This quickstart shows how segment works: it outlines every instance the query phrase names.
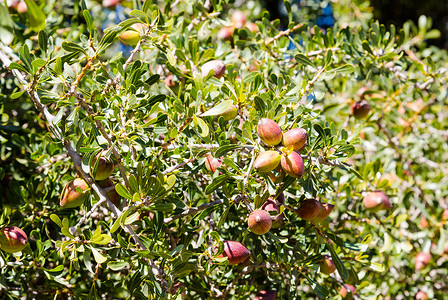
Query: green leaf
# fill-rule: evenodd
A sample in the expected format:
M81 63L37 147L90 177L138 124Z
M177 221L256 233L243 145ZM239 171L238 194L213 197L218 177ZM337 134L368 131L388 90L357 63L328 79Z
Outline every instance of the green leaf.
M124 221L129 213L130 211L130 209L128 209L122 213L115 221L113 225L110 230L110 233L114 233L122 224L123 226Z
M200 133L199 131L200 136L204 138L208 136L209 134L209 128L206 122L200 118L198 118L195 116L193 116L193 123L200 128Z
M224 145L217 149L215 153L215 157L219 157L223 156L229 152L234 150L242 148L242 146L240 145Z
M44 53L47 51L48 41L48 37L45 31L46 30L41 30L38 35L38 40L39 46Z
M51 214L50 217L51 220L55 223L61 228L63 227L63 224L61 220L57 215L53 214Z
M39 31L45 28L45 21L46 17L43 12L40 8L41 7L37 6L33 0L25 0L25 2L27 6L27 19L31 29L35 31Z
M82 52L85 54L86 54L85 50L78 44L71 42L64 41L62 44L62 48L68 52L69 52L75 53Z
M217 116L222 114L227 111L232 107L233 103L233 101L231 100L227 100L220 102L220 103L211 109L207 111L200 115L201 117L210 116Z
M123 184L119 183L117 185L116 183L115 189L120 196L127 199L131 200L132 199L132 195L131 194L128 190Z
M20 97L25 91L26 90L22 90L22 91L15 92L12 94L11 94L10 98L12 99L16 99Z
M306 56L302 54L296 54L294 57L297 61L304 65L310 66L314 68L316 68L316 67L312 61Z
M301 273L308 281L316 294L320 298L327 298L329 294L329 292L326 288L322 286L317 282L313 280L305 274L303 273Z
M332 71L336 71L336 73L354 73L355 69L353 65L347 64L342 66L332 70Z
M114 271L117 271L122 269L127 268L129 267L129 263L125 261L110 261L107 263L107 267Z
M9 69L11 70L16 69L26 73L30 74L30 71L25 67L24 66L14 62L13 62L9 65Z
M100 253L93 247L90 247L92 251L92 253L96 262L99 264L100 264L104 263L107 259L108 258L104 256Z
M90 36L90 38L93 34L93 29L94 31L93 25L93 21L91 17L90 12L88 10L84 10L83 12L84 18L86 21Z
M329 242L325 244L327 245L327 247L329 250L333 261L337 269L339 274L343 279L347 279L348 277L348 272L344 265L337 254L333 247L333 245Z
M225 183L225 181L229 179L230 177L229 175L225 174L218 176L211 184L206 187L205 192L206 194L210 194L219 187Z

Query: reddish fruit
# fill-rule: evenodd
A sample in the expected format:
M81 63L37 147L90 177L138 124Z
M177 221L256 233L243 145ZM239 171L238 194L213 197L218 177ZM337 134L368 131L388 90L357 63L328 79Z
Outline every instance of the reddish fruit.
M250 31L254 33L259 32L259 27L254 23L250 22L246 24L246 26Z
M106 8L113 8L121 1L119 0L103 0L102 2L102 6Z
M263 210L255 210L249 215L248 222L248 226L250 230L254 233L258 235L262 235L268 232L272 226L272 222L270 214L267 211Z
M367 117L368 113L369 114L371 107L369 103L365 100L360 100L353 104L351 108L352 114L356 119L361 119Z
M299 208L297 209L297 213L301 218L306 220L310 220L314 218L319 214L321 207L320 202L314 199L307 199L303 201L302 201Z
M210 154L207 154L205 162L206 169L211 172L214 173L222 164L222 160L214 157Z
M20 1L17 5L17 9L18 13L26 13L27 11L27 5L25 1Z
M432 257L430 253L426 252L419 252L415 258L415 268L417 271L423 268L431 261Z
M115 189L115 185L116 185L113 181L109 179L106 179L97 183L102 188L106 190L106 195L109 199L116 207L120 207L121 197L117 192Z
M363 203L366 209L373 212L377 212L382 210L386 210L392 208L392 206L387 195L384 192L380 191L377 191L373 192L369 192L363 199Z
M327 218L334 208L334 205L326 203L322 203L321 205L320 203L320 210L317 216L316 217L312 219L312 221L317 222L323 221L323 220Z
M21 229L15 226L6 226L0 230L0 249L4 251L9 253L13 253L21 251L25 248L28 243L28 239L26 233Z
M319 263L320 267L320 271L325 274L329 275L335 272L336 269L335 265L331 259L325 259L320 262Z
M303 176L304 170L304 166L303 161L301 157L297 152L293 151L289 155L285 156L285 155L281 156L281 165L283 169L286 173L292 177L297 178L299 178Z
M274 146L278 144L282 141L282 131L279 125L274 121L270 119L264 118L263 118L259 120L257 127L257 132L260 138L265 144L270 146Z
M137 44L139 42L140 38L140 32L144 31L145 26L144 25L140 23L135 23L137 24L134 24L127 30L118 36L118 38L122 43L127 44L133 46Z
M290 130L283 134L283 145L288 148L292 147L294 151L301 151L305 148L307 141L307 133L305 129L301 128L295 128Z
M217 257L227 257L229 262L229 265L233 265L241 263L245 261L250 257L250 252L245 246L238 242L234 241L224 241L224 250L222 254Z
M356 293L356 289L353 285L345 284L345 286L342 286L340 290L340 294L344 300L345 299L348 300L353 299L354 294Z
M285 171L282 169L280 163L275 170L279 171L278 172L278 175L274 174L272 170L269 174L268 172L268 175L269 177L274 184L278 184L281 183L286 175Z
M275 212L278 214L274 216L271 216L272 224L272 228L280 228L283 224L283 213L280 214L280 209L272 197L271 197L262 205L261 209L262 209L268 212ZM284 196L282 192L276 199L279 203L283 204L284 202Z
M222 116L226 122L227 121L228 121L235 118L238 114L238 110L236 106L232 105L229 109L222 113L216 116L218 117Z
M238 10L236 11L234 11L232 15L232 22L236 28L240 29L243 28L247 20L247 18L244 13Z
M427 219L424 217L423 216L420 220L420 223L419 224L422 229L424 229L428 227L429 225Z
M111 159L106 157L107 150L103 150L96 155L92 162L92 168L90 173L93 178L98 181L104 180L108 178L112 173L114 170L115 166Z
M232 40L234 29L233 27L221 27L217 34L218 39L226 41L228 41Z
M445 209L442 214L442 220L446 220L444 221L448 220L448 209Z
M226 68L226 67L225 63L221 60L213 60L204 64L201 69L202 71L202 77L206 77L208 75L211 70L213 70L213 76L218 79L219 79L224 76Z
M418 291L416 295L415 294L415 299L418 300L428 300L429 298L427 294L428 293L426 293L422 291Z
M279 165L281 157L279 153L277 151L269 150L259 154L254 163L254 168L258 171L264 173L269 172L273 170Z
M277 291L273 290L271 290L265 291L263 290L259 292L253 300L275 300L277 295Z
M89 196L90 187L85 180L80 178L76 178L68 183L64 188L61 194L60 201L60 206L64 208L72 208L81 206L84 202Z

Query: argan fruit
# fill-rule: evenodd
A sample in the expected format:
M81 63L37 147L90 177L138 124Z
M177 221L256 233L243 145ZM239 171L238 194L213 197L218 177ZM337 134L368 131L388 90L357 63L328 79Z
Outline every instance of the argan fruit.
M255 234L260 235L267 233L270 229L272 225L272 222L270 214L267 211L263 210L255 210L249 215L248 222L248 226L251 231Z
M327 218L334 208L334 205L327 203L321 203L320 206L320 210L318 214L315 218L312 219L313 222L318 222L322 221Z
M27 5L25 1L20 1L17 5L17 12L21 14L27 12Z
M301 128L295 128L290 130L283 134L283 145L288 148L292 147L294 151L301 151L305 148L307 141L307 133L305 129Z
M28 243L28 239L26 233L21 229L15 226L6 226L0 230L0 249L6 252L11 253L20 252L25 248Z
M219 79L224 76L226 68L226 67L225 63L221 60L213 60L206 63L201 67L202 73L202 77L206 77L209 73L212 69L213 71L213 76L218 79Z
M102 2L102 6L106 8L113 8L121 1L119 0L103 0Z
M306 220L310 220L316 217L319 213L321 208L321 204L315 199L307 199L303 201L302 201L299 208L297 209L297 213L301 218Z
M222 160L214 157L210 154L207 154L205 162L205 166L208 171L214 173L222 164Z
M426 293L422 291L418 291L415 296L415 300L428 300L429 298L427 294L428 293Z
M228 41L232 40L234 29L233 27L221 27L217 34L217 38L221 40Z
M319 262L320 270L323 273L327 275L329 275L335 272L336 268L336 267L332 260L327 258Z
M420 220L419 224L422 229L428 228L429 225L427 220L426 217L422 217Z
M275 170L278 171L278 175L274 174L274 170L268 173L268 175L271 180L274 184L278 184L281 183L286 175L285 171L282 169L280 163Z
M143 31L143 30L145 26L144 25L140 23L136 23L136 24L131 25L131 27L118 36L118 39L123 43L129 45L134 46L139 42L140 38L140 32Z
M444 221L448 220L448 209L445 209L442 214L442 220L446 220Z
M384 192L380 191L376 191L372 192L369 192L363 199L363 203L366 209L372 212L377 212L382 210L386 210L392 208L392 206L387 195Z
M351 108L351 114L357 119L362 119L366 117L369 113L371 109L371 107L368 101L364 100L360 100L353 104Z
M250 31L254 33L259 32L259 27L254 23L250 22L246 24L246 26L249 30Z
M228 121L235 118L238 114L238 110L236 106L232 105L229 109L222 113L216 116L219 117L223 117L225 121Z
M97 183L102 188L106 190L106 195L111 202L117 207L120 207L121 197L115 189L115 185L117 185L110 179L106 179Z
M101 181L106 179L111 175L114 170L115 166L113 162L110 158L108 159L105 155L107 152L107 150L103 150L96 155L92 162L92 168L90 172L90 174L94 180Z
M254 163L254 169L260 172L264 173L269 172L273 170L279 165L281 157L280 155L277 151L271 150L267 150L269 151L262 152L259 154Z
M262 209L268 212L275 212L278 214L274 216L271 215L272 225L271 229L272 228L278 228L282 227L283 223L283 213L280 213L281 210L274 200L272 196L266 200L266 202L262 205L261 209ZM279 203L283 204L284 202L284 196L282 192L276 199Z
M268 291L263 290L261 291L259 291L256 296L253 300L275 300L277 295L277 291L273 290L266 290Z
M239 29L243 28L246 23L247 19L247 18L243 12L238 10L234 11L231 18L234 25L234 27Z
M293 151L288 155L282 155L281 158L281 165L283 169L286 173L292 177L297 178L299 178L303 176L304 170L304 166L303 161L301 157L297 152Z
M229 265L235 265L243 262L250 257L250 252L245 246L238 242L234 241L224 241L224 250L222 254L217 257L227 257L229 262Z
M415 268L417 271L425 267L431 261L432 257L430 253L426 252L420 252L416 255L415 260Z
M346 286L342 286L340 290L340 294L342 297L342 299L347 300L353 299L354 294L356 293L356 289L353 285L347 284L344 285Z
M263 142L267 145L272 146L274 146L278 144L282 141L282 131L279 125L274 121L270 119L264 118L263 118L259 120L257 127L257 131L258 135Z
M76 178L68 183L64 188L61 194L60 201L60 206L64 208L72 208L81 206L84 202L89 196L90 188L86 181L80 178Z

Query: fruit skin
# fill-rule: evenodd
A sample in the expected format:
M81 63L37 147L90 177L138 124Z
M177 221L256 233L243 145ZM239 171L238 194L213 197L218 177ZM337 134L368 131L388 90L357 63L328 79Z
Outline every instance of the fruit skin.
M297 214L303 219L308 220L310 220L314 218L319 214L321 207L320 202L315 199L307 199L303 201L302 201L300 206L297 210Z
M81 206L84 202L89 196L90 188L86 181L80 178L76 178L68 183L64 188L61 194L60 201L60 206L64 208L72 208Z
M245 246L238 242L234 241L224 241L224 252L217 257L227 257L228 259L229 265L235 265L243 262L250 257L250 252Z
M4 251L9 253L13 253L21 251L25 248L28 243L28 239L26 233L21 229L15 226L6 226L0 230L0 249Z
M243 28L246 23L247 19L247 18L243 12L238 10L234 11L231 18L233 23L235 27L239 29Z
M273 170L279 165L281 158L280 154L277 151L269 150L259 154L254 163L254 168L258 171L264 173L269 172Z
M115 185L117 185L110 179L105 179L105 180L98 182L98 184L101 188L106 189L107 189L106 194L106 195L109 199L116 207L120 207L121 197L117 192L115 189Z
M250 22L246 24L246 26L251 32L255 33L259 32L259 27L254 23Z
M264 118L263 118L259 120L257 127L257 131L258 135L263 142L267 145L272 146L274 146L278 144L282 141L282 131L279 125L274 121L270 119Z
M325 274L329 275L335 272L336 268L335 265L331 259L328 259L326 258L319 263L320 267L320 271Z
M216 116L219 117L223 117L225 121L228 121L235 118L238 114L238 110L236 106L232 105L229 109L222 113Z
M307 142L307 138L308 136L306 130L302 128L295 128L290 130L283 134L283 145L288 148L292 147L294 151L298 151L301 152L305 147Z
M217 38L225 41L229 41L232 40L233 36L234 28L232 27L221 27L217 34Z
M432 257L430 253L426 252L419 252L415 258L415 268L417 271L423 268L431 261Z
M201 67L202 73L202 77L206 77L211 70L213 70L214 71L213 76L218 79L219 79L224 76L226 68L226 67L225 63L221 60L213 60L206 63Z
M222 160L214 157L210 154L207 154L205 162L205 166L207 170L213 173L217 170L217 168L221 166L222 164Z
M344 285L346 286L342 286L340 290L340 295L341 295L343 299L345 299L350 300L348 299L353 299L354 294L356 293L356 289L353 285L347 284Z
M90 172L91 176L95 179L93 180L101 181L106 179L111 175L114 170L115 166L112 160L106 158L105 154L107 153L107 150L103 150L96 155L92 162L92 168ZM96 172L95 169L95 165L97 165Z
M386 210L392 208L392 206L387 195L384 192L380 191L376 191L372 192L369 192L363 199L363 203L366 209L372 212L377 212L382 210Z
M272 196L266 200L266 202L262 205L261 209L262 209L268 212L273 211L277 212L277 216L271 216L272 224L271 228L278 228L282 227L283 223L283 218L284 216L282 212L280 215L280 209L279 207L274 200ZM276 199L279 203L283 204L285 200L283 193L281 193Z
M106 8L113 8L121 1L119 0L103 0L102 2L102 6Z
M263 290L261 291L259 291L257 295L252 299L255 300L275 300L277 295L277 291L273 290L266 290L268 291Z
M267 233L270 229L272 225L272 222L270 214L265 210L255 210L249 215L248 222L248 226L251 231L255 234L260 235Z
M361 101L358 101L352 105L351 110L352 115L357 119L362 119L366 117L369 113L371 109L371 107L368 101L364 100L359 100Z
M130 29L127 30L118 36L118 38L122 43L134 46L139 42L140 38L140 31L142 31L144 27L144 25L140 23L136 23L131 26Z
M283 169L286 173L292 177L297 178L299 178L303 176L304 170L304 166L303 161L301 157L297 152L293 151L288 155L287 156L283 155L281 157L281 165Z
M428 300L429 298L427 294L428 293L426 293L422 291L418 291L415 296L415 299L418 300Z
M26 13L27 11L27 6L25 2L26 1L20 1L17 5L17 9L18 13Z
M334 205L327 203L321 203L319 212L316 217L311 220L314 222L318 222L322 221L327 218L334 208Z

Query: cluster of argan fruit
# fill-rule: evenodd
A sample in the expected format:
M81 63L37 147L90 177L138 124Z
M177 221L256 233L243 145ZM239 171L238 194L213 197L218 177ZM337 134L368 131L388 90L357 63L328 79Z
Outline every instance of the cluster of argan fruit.
M93 169L89 172L93 179L97 182L99 186L105 190L107 196L115 206L119 207L121 198L115 189L115 182L109 178L115 169L115 165L111 159L106 157L107 150L102 150L93 158L92 165ZM66 184L61 194L60 201L60 206L64 208L73 208L81 206L90 195L91 189L85 180L81 178L75 178L75 179Z

